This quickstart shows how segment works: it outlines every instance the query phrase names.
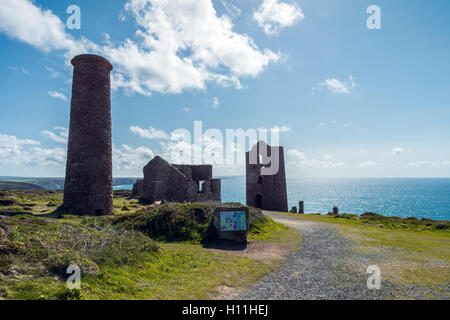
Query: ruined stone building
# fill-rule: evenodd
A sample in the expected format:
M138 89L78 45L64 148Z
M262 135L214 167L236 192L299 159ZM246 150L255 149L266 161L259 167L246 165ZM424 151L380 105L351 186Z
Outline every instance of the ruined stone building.
M145 201L151 202L163 200L173 202L221 202L221 179L212 179L212 165L179 165L171 164L159 156L155 156L143 169L144 179L136 182L133 188L133 196L137 197Z
M84 215L101 215L111 213L113 205L112 154L111 131L110 71L114 67L104 58L96 55L84 54L73 58L71 62L74 67L73 75L69 133L63 206L69 213Z
M264 141L260 141L248 152L246 152L246 202L248 206L259 208L266 210L279 211L288 212L286 179L283 147L279 146L275 147L268 146ZM277 161L276 172L268 173L264 173L262 169L275 165L274 161Z

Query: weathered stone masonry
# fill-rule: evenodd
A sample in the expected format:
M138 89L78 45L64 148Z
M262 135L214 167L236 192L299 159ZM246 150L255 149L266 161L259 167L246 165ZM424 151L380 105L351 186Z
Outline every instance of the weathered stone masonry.
M71 213L83 215L101 215L111 213L113 206L112 154L111 131L110 71L114 67L104 58L96 55L84 54L73 58L71 62L74 67L73 76L68 147L64 193L64 208Z
M209 202L207 201L217 202L221 202L221 180L212 178L212 165L179 165L171 164L159 156L155 156L143 169L144 179L136 182L133 188L133 196L138 197L145 201L151 202L163 200L173 202Z
M246 152L246 202L248 206L256 207L260 209L286 212L288 211L287 194L283 146L273 147L267 145L264 141L260 141L248 152ZM275 154L277 150L279 157L279 169L277 173L273 175L262 175L260 169L266 165L261 163L261 157L265 156L270 157ZM255 157L251 157L257 160L257 163L250 163L250 155L252 152Z

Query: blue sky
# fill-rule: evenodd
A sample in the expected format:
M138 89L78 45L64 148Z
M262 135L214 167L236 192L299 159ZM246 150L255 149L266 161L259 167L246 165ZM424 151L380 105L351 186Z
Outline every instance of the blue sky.
M72 67L69 62L73 55L86 52L102 54L114 64L112 101L114 158L114 175L119 176L136 176L141 174L141 167L155 155L165 155L176 145L167 138L174 129L183 128L193 131L194 121L202 120L204 129L215 128L225 133L225 129L280 128L280 142L285 148L288 175L293 177L312 176L339 177L450 177L450 59L450 2L443 0L429 1L301 0L131 0L127 1L4 0L0 4L0 175L37 176L63 176L70 105ZM65 25L68 16L66 8L75 4L81 8L81 30L68 29ZM368 30L366 8L377 4L381 10L381 30ZM242 167L215 167L216 175L243 174Z

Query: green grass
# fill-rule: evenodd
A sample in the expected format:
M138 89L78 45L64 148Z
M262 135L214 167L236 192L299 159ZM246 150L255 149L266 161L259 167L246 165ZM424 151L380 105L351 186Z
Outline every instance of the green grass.
M0 212L4 214L12 214L25 213L39 215L49 214L53 212L62 204L63 196L61 191L0 191Z
M209 204L176 204L154 207L143 205L133 199L128 199L126 194L115 195L114 206L135 205L135 211L117 212L113 215L102 217L71 216L54 210L48 214L33 212L9 217L0 215L0 225L9 229L7 239L0 239L0 299L211 299L219 295L223 286L239 289L247 286L282 263L282 257L265 261L207 248L205 241L210 221L209 213L214 207ZM251 208L249 240L279 245L293 250L299 246L301 238L299 233L263 216L260 211ZM0 198L12 197L16 203L31 202L41 204L51 201L62 203L62 193L14 192ZM82 270L82 287L80 291L67 289L65 268L70 264L78 264Z
M276 243L285 245L289 247L294 250L298 249L300 246L302 238L300 233L282 224L277 223L270 218L265 216L266 221L262 222L257 222L251 225L250 230L248 237L249 241L253 240Z
M247 286L273 269L278 263L274 261L270 266L253 259L235 256L229 254L207 251L200 244L170 243L161 243L159 252L155 254L147 254L141 255L132 262L118 266L108 265L102 265L97 276L88 275L82 277L82 298L87 299L210 299L219 295L218 286L224 286L236 288ZM61 299L70 291L66 288L64 278L47 275L40 277L25 278L0 284L0 297L2 292L8 292L6 299Z
M375 261L380 267L384 276L394 282L404 284L412 283L423 286L437 288L441 285L450 283L450 233L448 228L435 228L439 225L445 225L449 222L423 220L423 224L414 219L406 219L378 216L373 219L351 215L330 216L309 214L303 215L284 213L282 214L292 216L300 219L336 225L341 233L355 242L354 251L361 253L380 253L385 257ZM432 224L427 226L428 222Z

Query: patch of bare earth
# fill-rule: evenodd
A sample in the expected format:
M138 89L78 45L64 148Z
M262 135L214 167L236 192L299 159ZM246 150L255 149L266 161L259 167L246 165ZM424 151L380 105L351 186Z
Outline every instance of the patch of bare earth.
M254 240L256 241L251 241L245 246L236 246L225 245L212 248L207 248L209 251L225 253L256 260L268 265L272 265L274 261L284 260L291 252L291 248L279 244L260 241ZM211 298L222 300L233 300L238 298L243 293L243 289L227 286L222 284L216 287L219 294Z
M221 252L257 260L266 264L271 264L275 260L280 260L285 258L290 252L289 247L278 244L259 241L250 241L245 247L241 246L232 247L230 246L225 246L221 247L219 246L212 248L207 248L207 250L215 252Z

